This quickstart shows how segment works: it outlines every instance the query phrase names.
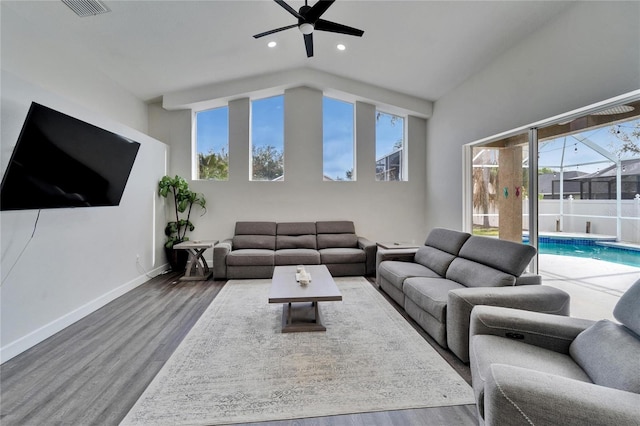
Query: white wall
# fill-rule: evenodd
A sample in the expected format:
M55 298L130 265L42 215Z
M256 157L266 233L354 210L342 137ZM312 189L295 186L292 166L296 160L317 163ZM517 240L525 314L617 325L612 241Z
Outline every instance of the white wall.
M6 168L31 102L34 101L142 143L119 207L109 207L42 210L36 224L38 210L9 211L0 213L1 246L2 250L0 299L1 323L0 358L3 362L50 336L138 285L148 280L143 268L152 273L164 268L165 260L162 245L164 216L162 212L162 203L156 194L157 181L164 174L167 146L141 133L10 73L3 70L1 78L2 175ZM92 108L101 103L99 98L87 107ZM136 255L140 255L140 266L136 262Z
M62 45L52 43L47 37L37 33L36 29L21 16L8 7L1 7L0 28L2 39L2 69L10 72L26 81L37 82L38 86L49 92L54 93L100 114L127 125L142 132L147 132L147 110L146 105L129 92L108 77L97 67L87 62L85 58L78 56L78 52L72 49L67 49Z
M342 219L355 221L356 232L375 241L391 240L423 241L426 235L424 223L425 189L424 160L425 156L426 122L422 118L408 117L409 182L375 182L375 106L360 102L356 103L357 128L356 132L357 182L324 182L322 176L322 92L306 87L285 90L285 180L281 182L249 182L249 99L241 99L230 102L230 178L227 182L205 181L192 181L192 189L205 194L208 206L206 215L194 218L196 229L191 237L198 239L224 239L233 235L235 222L241 220L294 221L338 220ZM149 129L151 135L171 145L170 173L191 178L191 116L189 111L167 111L157 104L150 106Z
M478 73L435 103L433 115L429 121L427 137L427 197L426 222L428 227L441 226L460 229L462 225L462 146L467 143L638 89L640 85L640 2L583 2L576 5L489 65L483 72Z

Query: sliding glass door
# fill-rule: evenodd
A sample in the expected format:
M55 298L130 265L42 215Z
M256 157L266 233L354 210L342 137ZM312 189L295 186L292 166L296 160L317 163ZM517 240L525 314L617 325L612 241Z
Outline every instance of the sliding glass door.
M528 243L538 248L539 253L549 253L548 242L553 239L596 240L640 248L640 95L623 101L586 108L581 111L567 114L508 133L476 142L465 147L464 229L475 234ZM539 256L530 266L530 272L539 272ZM638 257L625 264L640 263L640 251Z

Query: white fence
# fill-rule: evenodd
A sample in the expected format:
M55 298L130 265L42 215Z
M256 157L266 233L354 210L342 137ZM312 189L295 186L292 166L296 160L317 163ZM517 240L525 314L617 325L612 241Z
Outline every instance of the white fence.
M560 231L570 233L589 233L616 236L618 223L616 200L581 200L565 199L563 200L538 200L538 222L539 232L553 232ZM640 196L633 200L621 200L620 205L621 210L620 221L621 241L637 244L640 244ZM473 225L483 225L485 215L488 217L490 226L495 227L499 226L499 215L494 207L487 215L474 211ZM528 231L528 200L524 199L523 204L523 229Z

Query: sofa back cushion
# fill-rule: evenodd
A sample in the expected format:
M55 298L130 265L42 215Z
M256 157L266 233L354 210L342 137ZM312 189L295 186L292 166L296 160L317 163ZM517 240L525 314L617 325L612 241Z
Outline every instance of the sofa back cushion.
M234 250L243 249L266 249L275 250L276 246L276 222L236 222L235 233L232 244Z
M317 249L316 234L316 226L314 222L289 222L285 223L277 223L276 249L296 249L300 248L309 249Z
M621 296L614 309L613 314L616 320L640 336L640 278Z
M432 247L451 254L457 256L461 248L470 236L470 234L463 232L442 228L433 228L429 234L424 245Z
M595 384L638 394L640 390L639 356L640 352L640 342L639 337L626 327L607 320L601 320L578 335L570 346L570 355L587 374Z
M536 249L532 246L509 241L486 237L470 236L459 251L459 256L491 267L515 276L518 276L522 274L533 257L536 253Z
M358 245L358 241L353 222L349 221L322 221L316 222L317 240L317 249L332 248L356 248Z
M467 287L490 287L511 286L515 284L516 278L515 276L493 268L489 266L459 257L456 257L451 263L446 273L446 278L457 282Z
M414 262L418 263L428 268L439 275L444 277L449 266L455 258L455 256L449 253L430 246L422 246L417 251L414 257Z
M338 234L342 233L355 234L355 227L353 221L320 221L316 223L316 229L318 234Z

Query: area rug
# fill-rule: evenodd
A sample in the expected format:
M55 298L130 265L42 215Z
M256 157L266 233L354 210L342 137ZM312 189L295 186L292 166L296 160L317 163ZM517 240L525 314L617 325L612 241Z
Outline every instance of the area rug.
M268 303L270 280L234 280L227 283L121 423L125 425L209 425L289 419L388 410L470 404L474 402L471 388L363 277L335 278L344 300L340 302L322 302L321 308L327 332L281 333L282 305Z

